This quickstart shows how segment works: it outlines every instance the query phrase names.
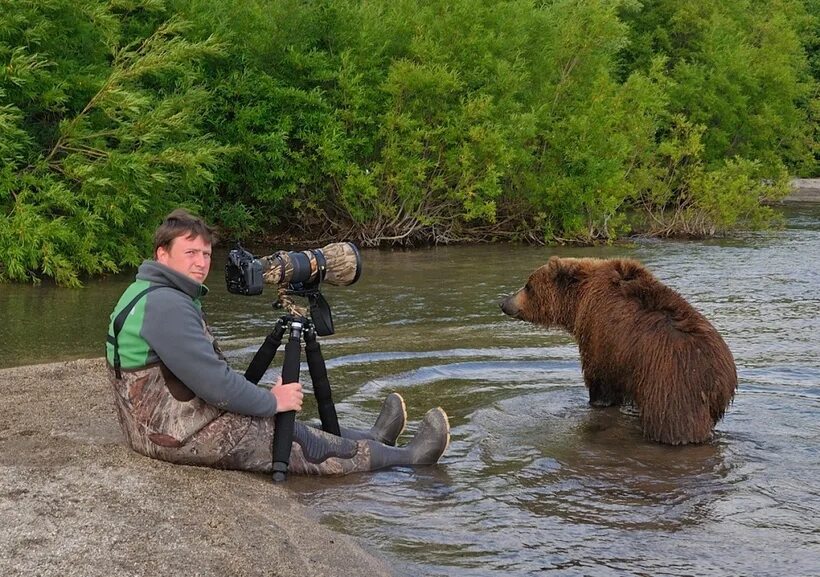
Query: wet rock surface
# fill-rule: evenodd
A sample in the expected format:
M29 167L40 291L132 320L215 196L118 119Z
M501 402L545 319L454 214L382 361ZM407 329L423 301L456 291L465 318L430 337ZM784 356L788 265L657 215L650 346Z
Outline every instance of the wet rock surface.
M13 368L0 371L0 575L73 576L187 575L210 576L310 576L391 575L390 566L365 550L354 539L326 529L290 494L286 485L274 485L266 476L168 464L141 456L124 447L101 358Z

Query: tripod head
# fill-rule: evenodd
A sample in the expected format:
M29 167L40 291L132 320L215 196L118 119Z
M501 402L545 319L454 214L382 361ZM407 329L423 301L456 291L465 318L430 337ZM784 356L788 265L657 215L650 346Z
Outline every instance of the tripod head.
M328 336L335 333L330 305L320 291L318 282L312 284L281 287L278 292L279 300L273 304L274 308L284 308L287 312L287 316L293 318L311 319L316 332L320 336ZM291 297L300 297L308 299L308 307L298 306Z

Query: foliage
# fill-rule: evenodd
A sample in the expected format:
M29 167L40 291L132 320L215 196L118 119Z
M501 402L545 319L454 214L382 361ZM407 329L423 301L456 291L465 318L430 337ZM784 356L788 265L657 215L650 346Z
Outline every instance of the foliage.
M811 77L801 42L809 37L800 32L811 22L801 2L786 0L768 3L739 0L718 3L690 0L684 2L661 0L650 9L624 14L634 31L634 41L623 53L621 73L646 68L648 61L657 61L658 55L664 57L668 99L667 113L657 125L658 147L650 162L640 173L640 203L655 224L648 231L659 234L708 235L737 228L765 226L773 217L765 202L781 199L789 191L786 175L791 167L810 175L817 170L816 151L810 119L812 91L816 92L817 82ZM722 178L725 191L719 190Z
M703 236L777 224L767 203L788 193L788 175L818 175L820 39L817 0L729 0L719 3L702 0L431 0L223 0L0 0L0 279L21 280L51 276L60 284L77 285L82 275L108 273L137 263L149 252L151 231L170 208L185 204L220 226L224 237L348 238L366 245L521 239L537 242L609 242L631 231L659 235ZM641 226L626 217L636 211L644 216Z
M766 177L760 163L736 158L726 160L723 166L708 171L703 160L702 126L695 125L679 115L673 119L672 131L658 145L658 154L653 164L636 171L635 182L639 184L639 197L644 214L649 222L645 229L655 236L678 236L701 237L725 233L737 228L756 229L776 221L777 217L767 203L780 198L788 192L789 180L785 171L771 179Z
M502 4L483 4L464 0L420 7L414 2L398 2L385 12L369 12L362 17L360 43L351 50L350 62L368 62L370 47L385 21L401 31L402 46L395 40L389 46L390 54L381 58L382 73L370 93L383 101L378 125L371 127L380 146L379 157L368 161L364 172L355 172L347 177L342 188L343 207L362 224L363 241L372 245L382 242L448 242L464 238L464 229L472 223L493 223L503 178L509 167L515 124L513 114L520 109L521 88L528 77L519 57L523 45L516 13Z
M635 192L627 177L631 169L645 154L653 138L653 119L663 105L664 95L650 79L638 72L623 83L616 82L614 76L617 55L628 43L627 29L617 18L618 3L599 1L580 3L568 0L553 2L538 15L531 39L542 39L533 63L536 70L550 72L539 75L532 116L531 135L525 143L529 153L511 176L514 189L529 201L534 213L533 224L541 228L542 239L577 240L587 241L612 238L624 230L623 210Z
M3 2L4 26L0 54L6 54L6 73L0 86L7 96L0 138L4 164L0 184L0 254L3 278L38 280L40 273L68 286L79 284L79 275L116 271L122 266L137 264L150 245L151 229L146 227L178 204L190 202L189 196L209 182L220 150L196 126L207 96L197 84L196 60L220 51L215 41L191 42L184 38L185 23L173 17L167 18L145 38L130 39L127 33L130 16L146 10L152 13L161 8L154 2L133 3L125 14L120 3L50 0L46 2Z

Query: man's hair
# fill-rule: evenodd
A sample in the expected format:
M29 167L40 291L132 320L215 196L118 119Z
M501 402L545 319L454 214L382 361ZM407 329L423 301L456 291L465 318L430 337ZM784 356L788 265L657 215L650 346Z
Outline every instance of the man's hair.
M154 236L154 256L159 248L162 247L166 250L170 250L171 245L176 238L183 236L187 238L192 238L202 237L205 242L212 245L216 242L216 238L215 231L204 222L200 217L193 215L185 209L180 208L173 211L165 217L164 221L156 230Z

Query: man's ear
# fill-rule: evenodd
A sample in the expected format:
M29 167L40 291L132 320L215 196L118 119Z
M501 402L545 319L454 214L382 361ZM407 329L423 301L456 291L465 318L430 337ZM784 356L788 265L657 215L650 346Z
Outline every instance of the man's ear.
M163 264L167 262L169 255L168 251L163 246L159 246L155 252L155 260Z

